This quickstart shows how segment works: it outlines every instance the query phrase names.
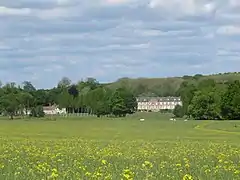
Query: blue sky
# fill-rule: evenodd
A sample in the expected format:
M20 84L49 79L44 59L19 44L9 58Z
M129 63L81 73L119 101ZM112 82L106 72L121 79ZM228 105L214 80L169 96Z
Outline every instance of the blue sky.
M102 82L114 81L122 77L155 77L178 76L189 74L209 74L213 73L240 70L240 0L234 0L0 0L0 76L2 82L15 82L20 83L25 80L32 81L36 87L54 87L63 76L67 76L75 82L86 77L93 77Z

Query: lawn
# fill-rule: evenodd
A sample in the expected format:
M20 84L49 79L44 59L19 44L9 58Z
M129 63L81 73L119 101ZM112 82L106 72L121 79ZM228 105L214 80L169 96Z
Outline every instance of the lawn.
M119 119L86 117L79 117L57 118L56 121L50 121L46 119L35 119L9 120L2 118L0 121L0 179L34 180L49 179L134 179L175 179L228 180L240 179L240 121L226 121L222 122L216 121L189 121L177 120L176 122L170 121L168 115L162 115L158 113L143 113L133 115L126 118ZM144 122L139 121L140 118L145 118Z

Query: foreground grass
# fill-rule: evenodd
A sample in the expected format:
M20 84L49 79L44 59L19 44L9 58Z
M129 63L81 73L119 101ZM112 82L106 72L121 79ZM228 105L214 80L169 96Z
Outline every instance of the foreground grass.
M216 179L232 179L239 179L240 171L240 148L239 141L240 135L236 130L236 126L231 126L231 122L226 122L221 126L220 122L202 121L176 121L178 122L169 121L167 117L153 116L145 113L144 115L128 117L127 119L113 119L77 118L57 119L57 121L30 120L0 121L0 179L18 179L22 180L31 179L121 179L207 179L211 180ZM146 117L146 122L139 122L139 117ZM236 133L231 135L231 130Z

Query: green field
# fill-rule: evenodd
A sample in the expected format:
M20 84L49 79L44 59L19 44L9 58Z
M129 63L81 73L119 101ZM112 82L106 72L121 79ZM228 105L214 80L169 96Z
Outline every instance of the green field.
M146 113L144 114L138 114L121 119L85 117L57 118L56 121L50 121L46 119L33 119L9 120L2 118L0 121L0 179L18 180L65 179L73 180L80 179L172 179L229 180L240 179L240 121L189 121L177 120L176 122L170 121L168 116L155 113ZM144 122L139 121L140 118L145 118Z

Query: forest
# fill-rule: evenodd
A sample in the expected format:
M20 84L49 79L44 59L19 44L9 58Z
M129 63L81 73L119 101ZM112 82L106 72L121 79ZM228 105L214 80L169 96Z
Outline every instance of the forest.
M198 82L193 80L185 81L182 83L178 91L180 95L183 105L182 107L178 106L175 107L174 114L179 117L181 117L185 115L191 118L198 120L240 120L240 81L238 80L223 82L217 82L212 79L206 79Z
M43 106L57 105L61 108L66 108L68 113L86 113L93 114L99 117L105 115L112 115L118 117L126 116L126 114L131 114L137 111L137 105L136 98L129 90L123 87L115 89L111 89L101 84L94 79L93 78L89 78L85 81L78 82L78 84L73 84L69 78L65 77L64 76L57 86L51 89L36 89L30 81L24 81L21 86L14 83L8 83L4 85L0 88L0 110L2 115L8 115L12 120L14 116L24 116L30 110L30 116L37 117L44 117Z
M193 81L197 83L203 80L211 79L218 83L221 83L228 82L236 80L240 80L240 73L238 72L230 72L226 73L223 73L207 75L197 74L191 76L189 75L185 75L181 77L177 77L155 78L138 78L134 79L128 78L121 78L115 82L107 84L105 85L108 87L112 88L116 88L124 86L131 90L136 96L158 96L162 97L173 96L180 96L179 91L179 89L182 83L188 81Z

